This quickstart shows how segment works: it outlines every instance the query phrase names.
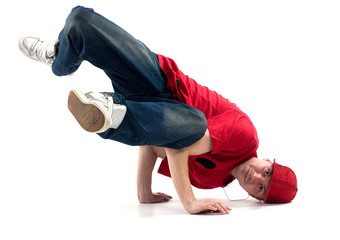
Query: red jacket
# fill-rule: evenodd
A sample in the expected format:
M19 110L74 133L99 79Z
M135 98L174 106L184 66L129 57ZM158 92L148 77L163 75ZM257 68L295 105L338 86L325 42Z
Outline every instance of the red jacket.
M231 170L239 164L253 157L257 157L257 149L259 143L256 130L253 124L247 115L240 110L236 105L214 91L209 90L207 87L199 85L196 81L183 74L173 60L161 55L157 55L162 69L167 76L168 80L167 85L173 96L174 100L182 102L198 109L205 114L212 142L212 152L196 156L189 156L189 176L192 185L198 188L205 189L210 189L225 186L235 179L232 176L228 175ZM160 166L158 172L166 176L171 177L167 160L165 157Z

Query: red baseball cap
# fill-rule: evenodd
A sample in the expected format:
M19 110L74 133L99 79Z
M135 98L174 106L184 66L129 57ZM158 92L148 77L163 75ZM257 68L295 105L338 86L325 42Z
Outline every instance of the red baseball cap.
M297 179L295 173L288 167L280 165L276 163L275 158L274 160L273 169L271 182L268 189L267 194L264 200L265 203L287 203L292 201L295 197L298 190L297 185Z

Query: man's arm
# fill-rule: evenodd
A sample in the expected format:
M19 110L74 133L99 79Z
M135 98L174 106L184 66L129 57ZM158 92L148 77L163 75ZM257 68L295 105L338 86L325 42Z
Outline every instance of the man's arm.
M141 146L139 149L139 154L137 172L137 190L138 198L141 203L156 203L160 202L169 201L172 197L168 195L161 193L153 193L151 185L152 185L152 172L154 168L157 157L153 150L153 147L149 146Z
M183 205L187 212L192 214L197 213L208 211L218 211L222 213L228 213L231 209L226 206L222 203L213 199L209 199L198 201L195 197L193 193L189 177L188 160L189 155L199 155L208 152L212 151L212 144L209 131L207 130L203 138L202 138L197 142L190 146L179 150L166 148L165 150L167 155L171 176L178 195Z

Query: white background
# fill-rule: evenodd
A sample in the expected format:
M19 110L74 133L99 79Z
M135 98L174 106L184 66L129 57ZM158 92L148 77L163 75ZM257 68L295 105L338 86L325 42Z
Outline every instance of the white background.
M1 90L0 213L0 239L127 239L131 237L145 239L231 239L261 238L296 239L312 237L326 239L339 239L338 225L339 157L339 129L340 31L340 5L338 1L289 0L283 1L191 1L187 0L155 1L133 1L127 0L97 1L22 1L12 0L2 4L1 23ZM281 164L290 166L297 173L299 190L295 200L290 204L278 205L264 205L252 199L239 202L229 202L225 197L222 189L208 190L193 189L198 198L215 197L233 208L231 215L186 215L176 195L171 179L155 174L153 189L173 195L174 199L170 203L147 205L139 204L136 197L136 168L138 148L129 147L83 132L66 108L68 91L75 88L85 91L108 91L112 89L109 80L102 71L85 62L73 76L60 78L53 75L49 67L25 58L17 48L18 38L23 35L38 36L45 40L54 40L58 35L71 8L79 4L91 7L124 28L146 44L154 51L173 58L183 72L233 101L250 116L257 128L260 140L259 157L275 158Z

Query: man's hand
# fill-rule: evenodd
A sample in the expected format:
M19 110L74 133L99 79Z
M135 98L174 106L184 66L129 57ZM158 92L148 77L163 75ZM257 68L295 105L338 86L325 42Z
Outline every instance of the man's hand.
M188 208L188 212L191 214L205 213L210 212L219 212L223 214L229 214L232 209L220 202L213 199L207 199L203 200L199 200L201 201L195 200L193 201Z
M145 194L147 195L140 193L138 197L140 203L157 203L166 202L173 198L172 197L172 196L162 193L158 192L157 193Z

